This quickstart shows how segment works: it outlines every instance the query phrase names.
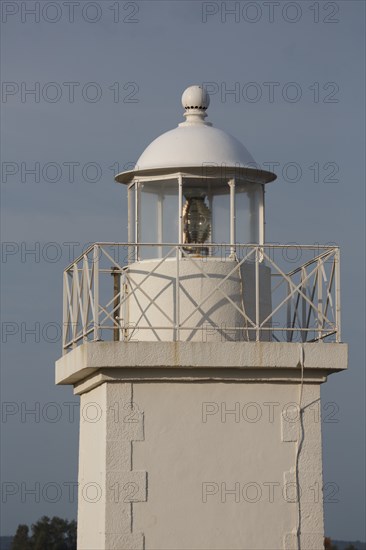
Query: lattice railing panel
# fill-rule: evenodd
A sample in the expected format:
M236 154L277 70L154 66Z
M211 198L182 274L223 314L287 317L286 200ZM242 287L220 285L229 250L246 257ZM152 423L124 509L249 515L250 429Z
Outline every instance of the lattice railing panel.
M188 253L184 245L166 244L160 246L144 243L144 249L158 248L163 257L154 260L154 266L142 277L136 277L131 270L131 266L143 266L144 262L130 262L136 256L136 245L129 243L99 243L91 246L64 271L63 347L66 351L85 341L113 340L134 340L137 334L143 340L143 331L148 329L157 332L171 330L173 340L185 339L188 332L197 330L197 316L212 299L232 308L240 322L238 326L227 327L234 335L236 330L245 339L296 342L331 340L340 341L340 314L339 249L335 247L318 246L278 245L207 245L213 258L203 258L196 254ZM242 300L235 300L225 289L226 282L233 278L243 278L243 272L249 265L253 276L250 291L253 295L253 308L249 311ZM198 300L190 296L183 284L181 275L182 261L207 289ZM261 295L260 271L264 265L270 270L271 286L271 309L264 314L260 311ZM211 261L231 262L227 275L213 284L212 277L204 268L204 262ZM157 275L164 263L173 261L176 268L174 274L156 291L150 283ZM140 301L140 314L131 327L129 313L132 300ZM171 297L175 304L173 315L160 305L162 295ZM146 325L147 313L153 310L160 315L160 326ZM180 310L184 300L185 310ZM208 318L214 329L216 325Z

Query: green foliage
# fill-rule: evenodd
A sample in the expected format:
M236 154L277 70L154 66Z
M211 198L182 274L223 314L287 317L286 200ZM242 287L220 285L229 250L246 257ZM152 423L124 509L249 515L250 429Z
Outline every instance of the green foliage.
M12 550L31 550L31 545L29 537L29 529L27 525L22 525L21 523L18 527L12 543Z
M32 534L29 538L29 530L27 525L19 525L12 545L12 550L76 550L76 521L68 521L58 517L49 518L45 516L32 525Z
M325 537L324 542L324 546L325 550L338 550L338 547L332 543L331 539L329 537Z

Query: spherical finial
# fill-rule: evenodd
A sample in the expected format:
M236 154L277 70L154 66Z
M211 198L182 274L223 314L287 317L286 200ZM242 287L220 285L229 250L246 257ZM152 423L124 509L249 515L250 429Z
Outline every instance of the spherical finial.
M203 87L198 85L188 87L183 93L182 98L182 105L186 111L195 110L200 110L205 111L208 107L210 102L210 98L208 93Z

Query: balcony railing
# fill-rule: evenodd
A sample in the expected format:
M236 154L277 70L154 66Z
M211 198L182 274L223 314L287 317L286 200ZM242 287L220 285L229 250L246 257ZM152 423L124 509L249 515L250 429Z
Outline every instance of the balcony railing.
M288 342L341 341L340 300L340 260L338 247L291 245L248 245L204 244L206 257L202 255L202 245L166 244L142 244L145 256L154 260L135 262L137 245L133 243L97 243L92 245L64 271L63 312L63 348L65 353L83 342L109 340L119 341L154 340L196 340L200 330L205 340L216 331L223 340L282 341ZM232 309L238 322L231 326L224 326L217 317L213 318L203 309L214 300ZM249 308L243 299L236 301L227 289L226 283L236 277L244 284L251 303ZM185 286L187 279L187 267L200 281L202 290L199 299L192 297ZM207 267L207 262L226 262L224 275L217 279ZM170 261L169 273L164 288L150 284L161 272ZM263 309L263 283L261 279L262 270L266 269L268 282L265 291L270 298ZM163 307L160 296L169 289L169 308ZM139 302L139 315L131 320L131 309ZM252 274L250 281L243 280L244 269L249 269ZM147 311L157 313L148 318ZM155 325L153 319L159 319Z

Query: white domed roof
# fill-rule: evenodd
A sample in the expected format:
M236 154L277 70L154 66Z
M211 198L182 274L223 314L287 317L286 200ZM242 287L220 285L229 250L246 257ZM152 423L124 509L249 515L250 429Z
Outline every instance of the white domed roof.
M230 166L255 167L255 161L245 147L236 139L222 130L209 126L204 123L196 123L185 126L185 124L163 134L153 141L145 150L137 161L136 169L141 170L154 168L200 166L207 164L213 164Z
M207 117L206 110L210 103L210 98L206 90L199 86L191 86L184 91L182 98L182 104L185 110L184 116L186 120L178 125L178 127L159 136L146 148L139 158L134 169L117 175L115 180L122 183L127 183L137 176L183 171L188 168L192 170L210 166L224 167L242 171L249 180L264 183L275 180L277 175L261 170L251 155L241 142L222 130L212 127L212 124L203 120Z

